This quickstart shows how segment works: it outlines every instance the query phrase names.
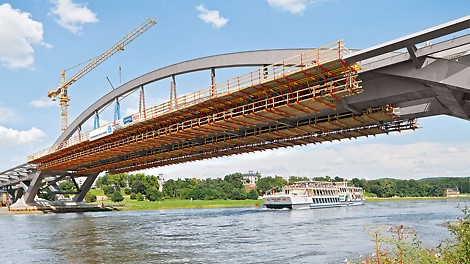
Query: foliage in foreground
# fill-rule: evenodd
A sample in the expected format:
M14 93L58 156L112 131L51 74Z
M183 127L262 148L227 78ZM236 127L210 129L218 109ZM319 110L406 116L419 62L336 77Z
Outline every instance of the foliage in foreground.
M462 263L470 263L470 206L465 206L461 209L463 216L458 217L456 223L447 223L448 228L455 237L454 241L443 241L437 248L431 249L422 247L422 242L417 238L416 234L413 230L402 225L390 228L379 227L371 232L375 246L374 255L359 260L353 263L371 264L374 263L381 264L402 263L423 263L444 264L453 263L457 264Z

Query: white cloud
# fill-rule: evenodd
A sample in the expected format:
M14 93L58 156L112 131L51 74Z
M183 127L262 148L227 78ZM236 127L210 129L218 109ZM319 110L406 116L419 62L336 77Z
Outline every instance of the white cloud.
M3 121L8 120L14 117L16 114L14 110L9 108L1 107L0 108L0 121Z
M17 130L0 126L0 146L8 146L25 145L36 142L40 142L44 138L45 134L43 131L35 127L34 127L29 130Z
M126 107L122 113L121 117L125 117L135 114L139 112L138 108L128 107Z
M271 7L280 10L289 12L293 14L303 14L309 4L313 4L318 3L330 1L331 0L266 0Z
M82 126L82 131L84 132L88 132L94 130L94 126L95 116L93 116L85 122ZM112 122L108 120L103 118L100 115L99 119L99 123L100 127L108 124L112 123Z
M43 44L47 47L52 47L48 44L43 43L43 27L42 23L32 20L30 13L22 12L18 9L13 9L10 4L5 3L0 6L0 64L11 69L18 68L29 68L33 66L34 62L34 52L33 45Z
M253 170L261 172L263 176L277 175L284 176L302 176L311 177L328 175L333 176L338 176L350 179L354 177L359 178L373 179L386 177L402 179L416 179L437 176L470 176L470 168L468 164L468 157L470 153L470 142L450 143L420 142L402 145L378 143L368 143L364 141L375 141L375 139L365 139L360 141L356 140L305 146L299 147L271 150L222 158L188 163L147 170L146 173L163 173L165 178L184 178L188 177L205 178L210 178L222 177L229 173ZM401 135L395 135L398 141Z
M268 4L272 7L276 9L281 9L279 10L287 11L293 14L301 14L305 11L308 1L306 0L267 0Z
M217 10L210 10L206 9L202 4L196 7L196 9L200 12L198 16L200 19L206 23L210 24L214 27L216 28L220 28L226 25L229 20L228 19L221 16L220 17L220 12Z
M51 107L54 106L58 106L58 103L51 100L50 98L46 97L42 97L42 98L38 100L34 100L30 102L30 105L34 107L41 108Z
M79 4L75 3L71 0L54 0L53 2L57 5L51 10L52 14L57 15L57 21L59 25L75 34L80 32L83 24L88 23L95 23L99 21L96 16L96 14L92 11L84 4Z

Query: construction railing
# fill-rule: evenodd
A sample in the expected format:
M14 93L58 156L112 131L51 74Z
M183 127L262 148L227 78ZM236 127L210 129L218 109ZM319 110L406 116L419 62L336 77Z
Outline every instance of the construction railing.
M137 113L140 118L132 124L145 121L186 108L190 107L209 100L222 97L238 91L257 86L264 87L264 83L272 82L281 79L285 79L289 80L290 75L301 72L314 80L324 80L326 85L328 77L346 75L346 73L356 72L359 67L358 65L349 65L341 58L348 51L341 40L328 45L305 52L298 55L258 69L243 75L217 83L205 88L192 93L181 96L172 100L147 109L142 113ZM88 142L90 138L90 132L82 133L63 142L56 148L50 147L28 156L28 162L53 153L59 150L73 146L84 142ZM328 69L323 66L334 61L339 61L333 68ZM310 74L305 71L312 68L318 68L320 72ZM346 82L353 83L348 78ZM111 123L105 126L112 125L115 123Z

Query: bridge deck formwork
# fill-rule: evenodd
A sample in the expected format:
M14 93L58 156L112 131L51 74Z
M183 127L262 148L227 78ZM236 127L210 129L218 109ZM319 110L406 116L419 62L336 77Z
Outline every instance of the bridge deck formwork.
M97 139L92 139L89 134L80 135L67 141L56 149L47 149L29 157L29 162L37 164L40 171L73 171L82 175L104 171L125 172L210 158L269 149L359 137L417 128L414 120L397 121L393 106L389 105L366 109L361 112L347 112L328 114L337 110L337 105L342 98L357 95L362 92L362 86L357 73L358 65L350 65L341 59L344 49L343 43L339 42L331 45L310 51L229 80L212 85L206 89L181 97L174 101L150 108L136 115L138 119L130 125L115 123L111 125L113 133Z

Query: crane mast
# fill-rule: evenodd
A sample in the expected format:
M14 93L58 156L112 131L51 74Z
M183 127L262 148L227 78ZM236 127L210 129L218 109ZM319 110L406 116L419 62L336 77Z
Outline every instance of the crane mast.
M53 91L49 90L48 95L54 102L58 96L61 108L61 123L62 131L65 131L68 126L68 108L70 100L67 90L69 86L81 78L117 52L124 50L124 47L146 31L151 27L157 23L153 18L149 18L143 23L132 31L113 46L104 52L93 59L85 66L69 79L67 81L65 75L66 70L62 70L61 75L61 83L57 89Z

